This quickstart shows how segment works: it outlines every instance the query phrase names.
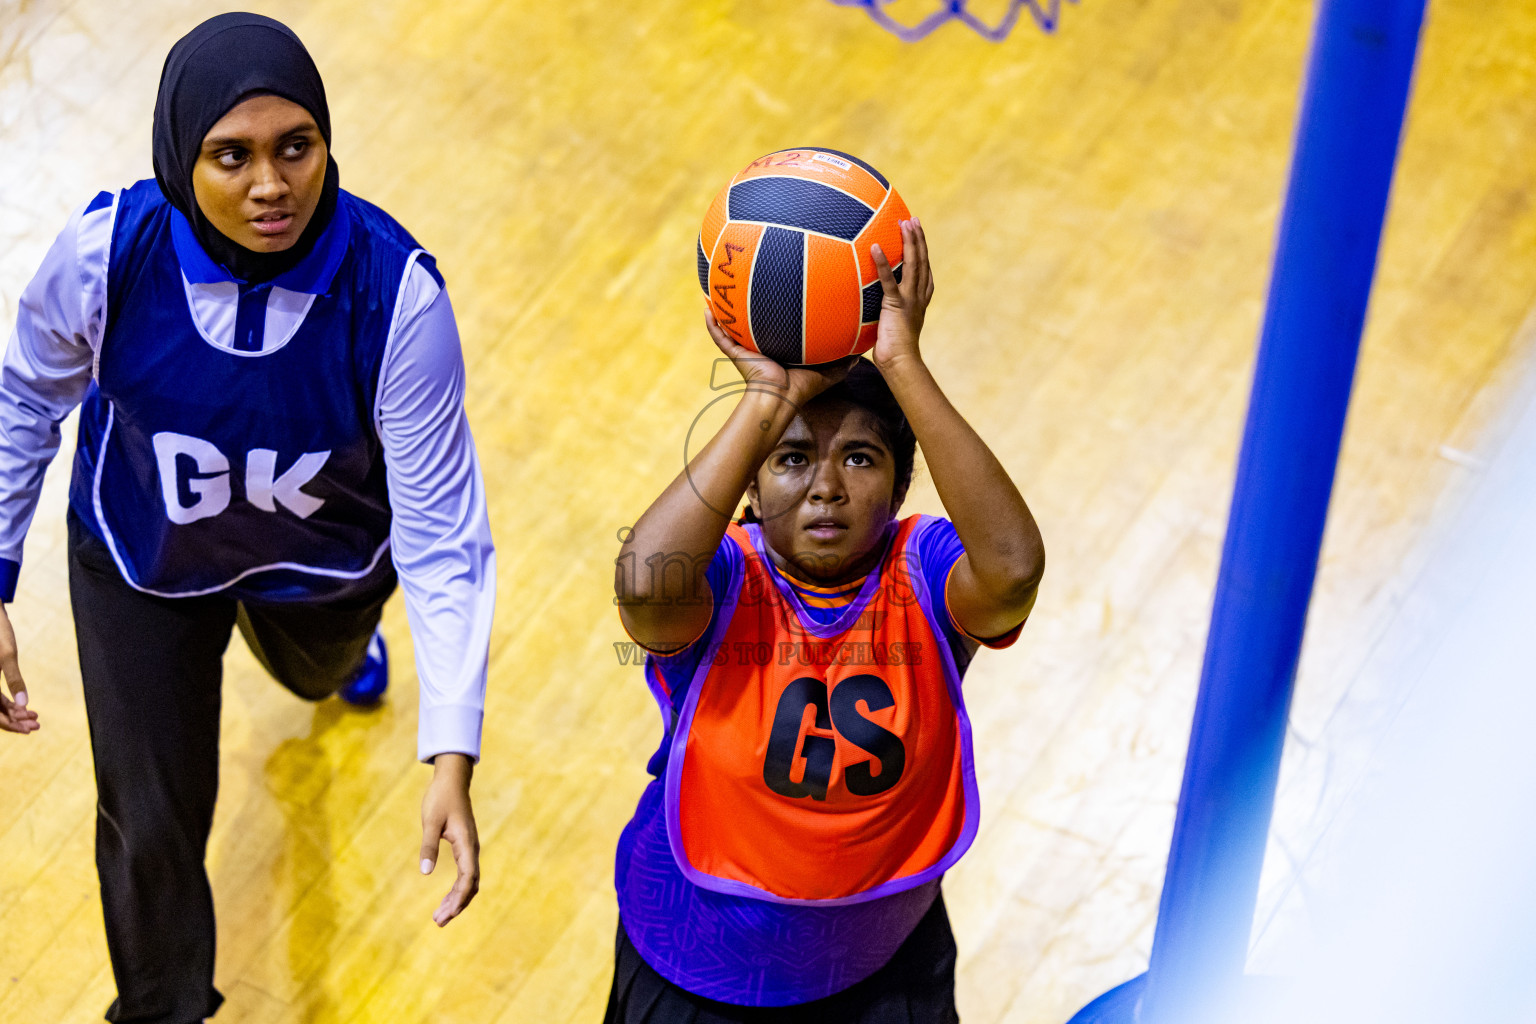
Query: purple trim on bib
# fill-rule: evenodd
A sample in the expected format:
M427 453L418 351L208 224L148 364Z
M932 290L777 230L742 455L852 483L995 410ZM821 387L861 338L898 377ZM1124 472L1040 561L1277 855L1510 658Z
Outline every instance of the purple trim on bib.
M980 812L979 790L975 769L971 724L962 691L962 679L949 644L941 641L938 645L944 658L945 678L957 717L961 744L962 778L965 796L965 817L961 832L950 850L935 866L911 877L923 881L939 877L968 851L978 831ZM947 635L938 622L929 588L926 584L916 589L920 606L936 637L942 641ZM908 546L916 548L923 536L940 520L923 514L909 536Z
M706 998L746 1006L787 1006L821 999L848 988L884 967L931 905L940 885L936 881L881 900L852 906L794 907L716 893L686 881L669 849L660 779L654 779L641 797L635 815L620 837L615 865L620 919L638 953L658 973L687 991Z
M813 899L783 897L748 883L708 875L689 862L682 842L679 815L681 776L687 744L698 700L713 661L710 652L716 649L734 616L746 574L745 566L735 574L726 599L720 604L705 653L693 675L672 739L664 780L664 811L670 848L682 875L692 884L717 893L792 906L841 906L862 903L903 892L941 877L972 846L979 824L979 793L975 773L970 720L962 696L960 676L944 631L936 619L928 586L915 587L921 609L943 657L943 673L957 717L961 751L965 814L961 832L947 853L934 865L912 875L892 879L871 889L845 897ZM856 601L838 622L840 628L832 632L812 631L824 638L838 635L862 612L884 575L884 558L879 569L870 574ZM911 549L937 519L922 515L906 541ZM761 535L755 524L746 527L760 557L766 558L761 546ZM772 570L771 562L766 567L787 600L794 601L793 593Z
M647 685L658 706L662 719L662 726L664 732L671 727L670 700L663 686L660 676L660 669L648 659L642 671Z
M887 549L876 569L868 574L857 596L836 619L825 625L807 620L802 601L774 564L765 547L760 526L754 523L744 526L762 563L768 575L795 614L802 628L808 633L821 639L828 639L844 632L855 622L878 590L884 574L885 559L889 554L889 549L899 525L893 520L887 527L883 543Z
M737 545L727 539L721 546L711 564L710 573L715 572L721 559L726 563L723 576L727 581L724 597L714 595L713 617L705 632L691 644L671 654L647 653L643 670L645 681L662 714L664 733L671 731L676 711L677 686L665 674L663 666L673 659L686 659L700 644L704 645L702 656L685 686L689 690L696 689L711 665L716 639L728 625L729 617L734 611L744 579L743 555Z
M746 577L746 569L744 565L733 575L728 591L718 607L715 621L708 633L708 644L689 684L684 705L673 733L664 781L664 809L669 843L675 862L688 880L705 888L724 892L713 884L718 881L697 871L690 863L684 851L678 814L681 774L686 745L701 689L713 664L712 652L729 629Z

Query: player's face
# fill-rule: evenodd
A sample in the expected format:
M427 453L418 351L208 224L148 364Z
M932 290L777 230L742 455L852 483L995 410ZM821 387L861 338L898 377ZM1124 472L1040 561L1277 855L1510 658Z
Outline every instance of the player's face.
M246 248L258 252L278 252L296 244L313 215L321 195L327 162L327 148L312 115L298 104L274 95L262 95L240 102L215 123L204 138L192 175L195 198L206 219L222 234Z
M780 568L812 583L835 584L869 573L881 555L884 533L900 499L894 493L896 474L894 456L876 428L876 420L866 409L845 403L815 403L798 415L758 472L746 495L759 518L770 555Z

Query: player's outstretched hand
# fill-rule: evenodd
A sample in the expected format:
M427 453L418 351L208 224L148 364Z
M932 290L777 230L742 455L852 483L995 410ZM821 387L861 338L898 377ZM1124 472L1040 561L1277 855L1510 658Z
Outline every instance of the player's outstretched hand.
M734 341L717 322L712 311L706 308L705 321L707 330L717 347L730 359L749 387L758 386L784 395L787 400L799 406L844 378L857 357L850 357L829 363L800 367L787 367Z
M883 296L876 341L871 356L876 365L884 372L906 358L919 356L918 340L934 289L925 236L920 220L915 218L900 222L903 247L902 279L898 282L887 258L878 244L871 245L871 252L882 286Z
M433 915L434 924L443 927L466 908L478 891L480 877L478 836L469 793L473 762L466 754L444 754L434 757L434 774L423 801L422 812L423 829L420 866L423 874L431 874L436 865L441 840L446 840L450 845L457 872L455 883Z
M4 606L0 604L0 673L4 678L5 686L0 687L0 730L23 734L34 732L40 728L37 713L29 708L27 690L19 669L17 649L14 633Z

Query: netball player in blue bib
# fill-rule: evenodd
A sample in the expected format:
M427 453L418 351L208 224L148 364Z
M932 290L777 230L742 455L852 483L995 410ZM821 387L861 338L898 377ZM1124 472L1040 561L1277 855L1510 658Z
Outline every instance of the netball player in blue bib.
M662 711L666 736L648 768L655 776L620 840L615 871L620 921L608 1024L947 1024L957 1020L954 999L955 946L939 890L941 875L963 855L976 834L979 805L961 677L979 647L1011 644L1033 604L1043 568L1043 543L1026 504L995 457L944 396L922 360L917 341L933 287L921 225L902 224L906 262L901 283L877 254L884 296L873 359L787 370L736 345L710 320L711 335L747 381L729 421L636 523L620 555L616 586L624 626L649 652L645 676ZM950 518L895 516L909 485L917 443ZM745 495L750 511L739 524L728 519Z
M68 508L70 585L99 798L96 853L109 949L118 990L108 1020L189 1024L215 1013L213 908L204 859L217 789L221 659L236 624L261 663L289 690L312 700L343 690L355 703L378 699L386 670L376 624L397 579L405 592L421 687L418 757L436 765L423 805L422 871L433 869L441 840L450 841L459 876L434 918L442 926L468 904L478 885L478 844L469 796L470 766L478 758L495 572L482 483L463 407L464 370L453 313L434 261L388 214L339 189L323 83L307 52L289 28L262 16L229 13L201 24L172 48L163 70L152 133L155 179L93 198L72 216L22 297L16 330L0 368L0 602L13 600L25 536L65 415L83 405ZM0 698L0 728L27 734L40 726L20 674L10 619L0 610L0 664L11 696Z

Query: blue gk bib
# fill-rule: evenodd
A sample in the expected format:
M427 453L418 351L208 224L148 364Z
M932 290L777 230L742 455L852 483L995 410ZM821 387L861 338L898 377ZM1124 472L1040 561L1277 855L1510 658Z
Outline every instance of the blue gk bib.
M110 548L125 579L137 589L164 596L191 596L222 591L244 599L275 601L335 599L357 589L387 555L391 516L374 410L381 367L404 275L413 259L430 260L405 230L380 211L343 191L333 219L309 257L335 266L327 291L315 296L291 337L269 350L229 349L205 339L193 317L173 237L176 214L153 181L143 181L118 195L109 262L107 316L95 379L83 406L71 493L72 508ZM266 301L263 288L239 285L243 316L250 300Z

